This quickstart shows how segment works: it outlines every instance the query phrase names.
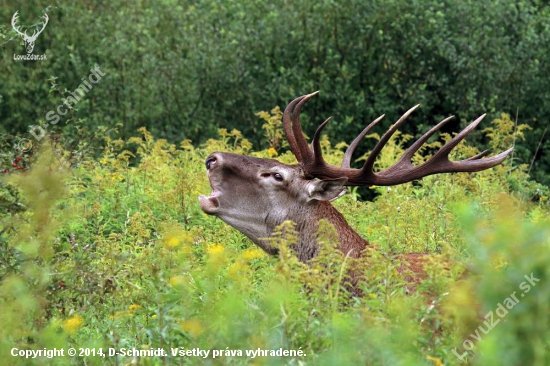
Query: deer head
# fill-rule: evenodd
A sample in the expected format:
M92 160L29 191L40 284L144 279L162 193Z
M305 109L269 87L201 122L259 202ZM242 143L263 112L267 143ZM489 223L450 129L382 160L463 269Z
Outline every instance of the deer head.
M11 23L13 28L18 34L22 36L25 42L26 48L27 53L32 53L36 40L38 36L45 28L49 19L46 13L43 17L44 21L42 27L37 33L35 30L31 36L26 35L26 31L22 33L17 25L18 14L18 10L17 12L13 15Z
M303 105L318 92L296 98L286 107L283 118L284 131L292 151L298 161L297 165L287 165L271 159L263 159L216 151L206 159L206 168L212 190L210 197L200 196L201 209L208 214L216 216L243 233L268 253L276 254L278 249L270 246L267 240L276 226L287 220L295 221L300 240L294 249L300 260L305 262L314 257L318 251L315 234L319 220L326 219L335 226L340 242L340 251L357 258L368 243L349 227L343 217L329 202L345 194L346 186L380 185L389 186L409 182L433 174L455 172L475 172L490 168L501 163L512 150L508 150L492 157L482 159L488 150L462 161L450 161L448 157L453 148L479 124L485 115L481 116L443 146L426 162L416 167L410 161L417 150L437 131L453 117L447 118L428 131L407 149L396 164L383 171L374 172L373 168L376 159L384 146L399 127L418 106L411 108L383 135L370 154L361 169L350 168L351 157L356 147L365 136L384 116L379 117L364 129L347 148L340 168L327 164L323 158L320 145L320 134L331 118L320 125L314 135L311 146L306 143L300 124L300 113Z

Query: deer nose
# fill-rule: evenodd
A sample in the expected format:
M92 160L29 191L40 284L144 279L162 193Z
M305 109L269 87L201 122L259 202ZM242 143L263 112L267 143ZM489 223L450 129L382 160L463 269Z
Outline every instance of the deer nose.
M217 163L217 159L213 156L212 156L208 158L207 159L205 162L206 169L209 170Z

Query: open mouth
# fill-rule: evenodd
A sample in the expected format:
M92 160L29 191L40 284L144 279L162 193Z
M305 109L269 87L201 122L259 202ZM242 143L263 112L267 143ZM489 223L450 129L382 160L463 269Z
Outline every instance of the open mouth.
M210 196L199 195L199 199L201 208L205 213L210 214L214 214L218 211L220 204L218 199L220 192L215 187L212 181L212 175L211 177L212 170L217 164L217 158L212 155L207 158L205 163L207 171L207 174L212 191Z
M209 214L213 214L218 210L219 206L219 201L217 197L218 197L220 193L213 188L212 191L211 195L209 196L200 195L199 197L201 209L206 213Z

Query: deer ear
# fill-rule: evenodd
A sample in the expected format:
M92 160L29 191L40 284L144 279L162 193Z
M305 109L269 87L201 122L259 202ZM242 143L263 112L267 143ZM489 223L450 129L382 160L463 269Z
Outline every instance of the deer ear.
M346 193L346 189L345 185L349 178L344 177L342 178L333 179L327 180L318 180L310 181L307 186L308 197L308 201L314 200L327 201L331 201L336 199L340 197Z

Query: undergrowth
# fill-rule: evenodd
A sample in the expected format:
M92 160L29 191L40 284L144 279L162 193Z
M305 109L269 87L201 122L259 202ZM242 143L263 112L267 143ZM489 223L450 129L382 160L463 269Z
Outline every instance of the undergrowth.
M5 176L1 185L0 283L0 354L12 364L139 364L143 365L186 364L430 365L487 364L548 364L550 298L548 190L529 179L524 166L516 166L511 159L496 168L473 174L443 174L391 188L373 187L379 194L374 202L362 202L355 190L334 203L355 230L374 244L359 263L335 251L335 229L325 221L319 225L318 240L322 247L320 254L309 266L296 261L291 248L297 236L292 222L283 223L270 239L281 249L278 258L269 257L237 231L200 210L197 195L210 192L202 161L216 149L294 163L293 155L281 152L280 111L273 109L273 114L261 113L270 149L252 153L250 143L237 131L219 130L219 137L197 147L186 140L176 147L142 129L139 136L126 141L106 139L104 151L100 159L84 158L76 164L66 160L64 152L45 144L35 153L31 168ZM492 329L475 340L471 338L485 316L516 291L529 274L539 280ZM427 277L413 289L408 286L399 270L402 253L430 253L425 266ZM12 349L35 350L72 347L102 349L105 355L29 359L11 356ZM521 131L507 128L510 118L505 115L487 130L493 150L504 150L511 140L521 143ZM385 147L376 165L382 169L394 163L411 137L397 134ZM107 355L109 348L146 350L163 348L167 356L136 357ZM362 297L349 292L345 270L351 266L363 272ZM326 136L321 141L327 161L336 165L342 159L345 144L332 145ZM301 350L299 356L247 356L245 350L282 350ZM171 356L171 348L211 350L209 358ZM477 150L461 143L451 157L458 160L475 154ZM434 141L414 157L415 163L423 162L442 142ZM212 351L221 349L221 355L213 359Z

